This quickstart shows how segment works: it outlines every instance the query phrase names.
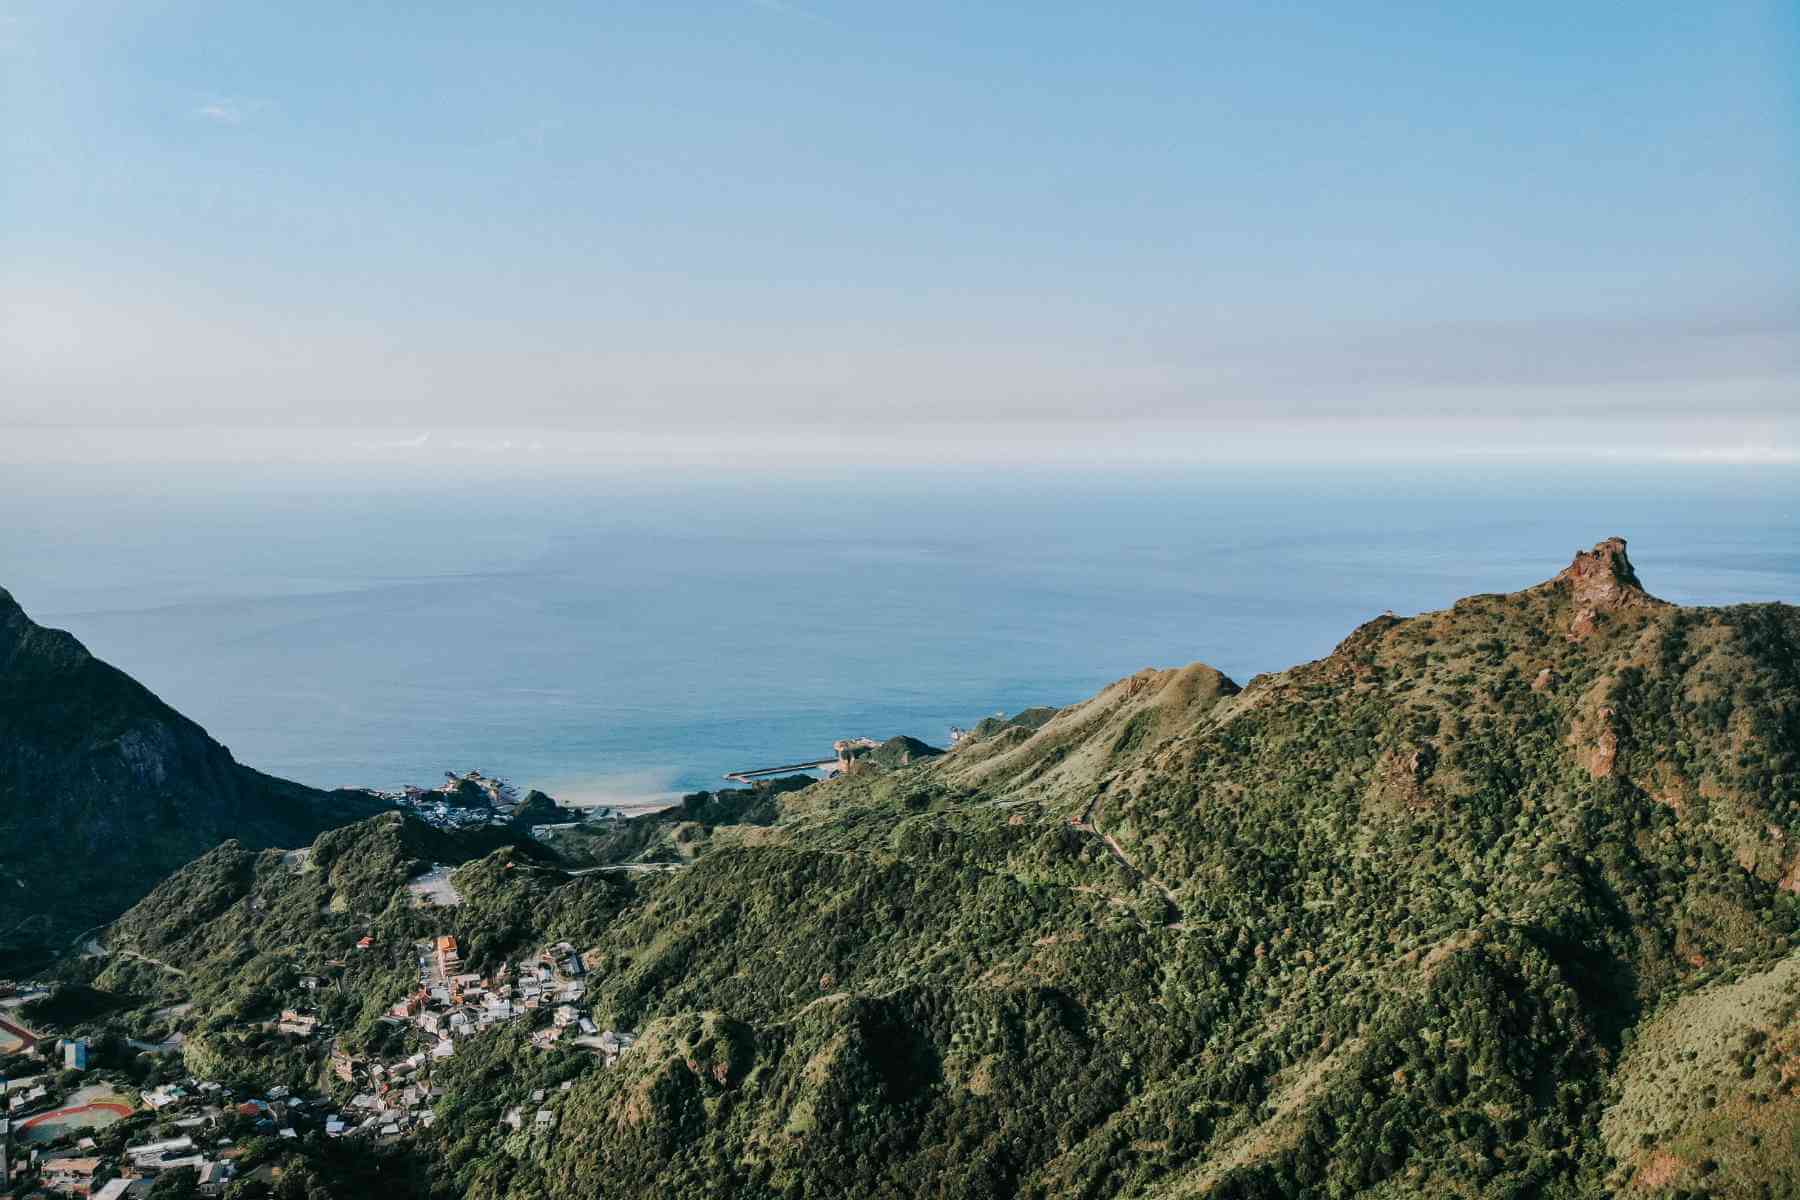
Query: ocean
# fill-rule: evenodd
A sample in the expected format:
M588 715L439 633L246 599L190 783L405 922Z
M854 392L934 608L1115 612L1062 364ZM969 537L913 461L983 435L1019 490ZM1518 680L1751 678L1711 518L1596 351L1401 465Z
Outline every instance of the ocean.
M0 580L39 622L68 629L260 769L318 786L435 784L446 770L480 769L574 802L650 803L720 784L722 773L827 755L834 738L910 734L942 746L952 726L1036 704L1067 705L1140 668L1206 661L1240 681L1325 654L1357 625L1387 610L1407 614L1544 580L1601 537L1623 535L1648 590L1682 604L1800 600L1800 472L1791 468L1577 462L1565 466L1342 469L1240 466L1148 471L903 471L771 462L766 471L525 472L450 459L426 469L8 468L0 483Z

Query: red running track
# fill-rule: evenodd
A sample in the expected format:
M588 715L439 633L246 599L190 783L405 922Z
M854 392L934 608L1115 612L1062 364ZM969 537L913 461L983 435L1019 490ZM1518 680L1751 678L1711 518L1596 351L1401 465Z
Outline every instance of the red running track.
M131 1116L133 1111L130 1106L116 1102L100 1101L36 1115L22 1122L19 1128L23 1130L60 1118L78 1115L86 1112L101 1111L111 1112L122 1118Z

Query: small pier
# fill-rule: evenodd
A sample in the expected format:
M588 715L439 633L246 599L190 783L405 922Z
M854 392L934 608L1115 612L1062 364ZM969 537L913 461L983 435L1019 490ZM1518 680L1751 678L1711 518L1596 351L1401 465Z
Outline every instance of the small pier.
M757 780L815 770L835 772L841 769L842 763L838 757L727 773L722 777L730 782L751 783Z
M730 782L751 783L757 780L815 770L824 772L827 778L848 772L853 759L862 751L875 749L879 744L869 737L855 737L837 740L833 744L834 757L798 762L777 766L725 773L724 778Z

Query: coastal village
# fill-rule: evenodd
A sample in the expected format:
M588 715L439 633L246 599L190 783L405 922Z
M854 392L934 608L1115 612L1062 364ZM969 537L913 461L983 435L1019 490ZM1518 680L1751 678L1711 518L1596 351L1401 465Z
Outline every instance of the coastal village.
M378 1056L346 1047L312 1001L332 986L348 957L378 950L368 933L342 948L344 958L299 975L284 1008L240 1027L241 1032L280 1036L288 1047L316 1046L317 1088L308 1090L182 1075L184 1039L180 1031L127 1039L128 1051L158 1063L149 1083L135 1083L119 1066L118 1048L95 1068L88 1039L32 1029L20 1014L23 1007L53 994L49 983L0 981L0 1141L0 1200L35 1196L144 1197L172 1172L192 1173L179 1195L265 1195L280 1175L281 1145L307 1146L308 1139L398 1141L435 1124L435 1103L445 1094L432 1075L472 1040L505 1025L524 1021L535 1050L586 1054L608 1068L633 1051L638 1031L608 1027L585 999L606 955L562 940L484 970L470 969L455 933L440 932L409 947L417 976L405 994L394 997L378 1021L398 1033ZM426 823L445 831L505 826L547 843L571 828L623 819L615 808L565 809L539 792L522 798L507 780L474 771L449 772L439 786L376 793ZM496 1127L508 1135L555 1138L562 1085L533 1091L503 1112ZM434 864L405 883L413 908L444 911L462 904L448 865ZM834 758L804 765L830 774L845 770L878 745L868 738L834 744ZM304 872L308 851L289 851L289 867ZM177 1003L153 1015L177 1017L190 1006ZM539 814L557 819L525 824ZM750 781L775 771L752 771Z
M636 1032L602 1028L582 1003L597 954L561 941L485 974L464 970L456 937L446 933L416 944L417 987L393 1003L381 1021L409 1032L410 1052L377 1058L349 1053L332 1039L322 1046L332 1091L306 1095L279 1085L251 1095L218 1082L189 1077L139 1089L89 1069L89 1042L38 1034L13 1016L0 1019L15 1054L39 1064L31 1075L1 1079L0 1196L65 1195L111 1200L148 1195L159 1176L191 1169L196 1195L220 1196L239 1175L246 1149L260 1139L288 1141L309 1137L396 1140L434 1123L433 1102L444 1093L432 1083L433 1066L456 1055L459 1045L504 1023L532 1019L531 1045L588 1053L610 1067L633 1048ZM502 1115L505 1129L551 1136L558 1122L557 1098L544 1089ZM315 1012L295 1006L272 1015L262 1026L300 1043L329 1037ZM145 1136L120 1142L105 1129L144 1114ZM0 983L25 1000L46 994L41 986ZM131 1043L149 1053L179 1052L179 1043ZM323 980L303 976L300 988L315 991Z
M625 815L612 807L597 805L574 810L565 809L544 797L536 807L531 803L542 794L534 792L522 799L516 787L504 778L487 776L477 769L460 774L445 770L445 782L431 789L410 785L398 790L370 792L440 830L466 830L487 827L507 828L518 823L522 813L548 810L559 819L529 825L532 837L549 841L558 831L593 822L612 822Z
M561 941L482 973L467 969L456 936L442 932L412 946L417 981L379 1020L403 1032L401 1052L372 1057L343 1049L316 1009L301 999L255 1023L256 1032L281 1035L288 1044L318 1046L321 1091L309 1094L277 1085L252 1094L239 1084L184 1076L137 1087L116 1070L93 1070L89 1040L35 1030L21 1016L22 1007L52 994L47 983L0 981L0 1057L10 1072L0 1078L0 1198L61 1195L113 1199L148 1196L158 1180L174 1172L192 1172L192 1195L241 1194L240 1179L272 1183L278 1171L266 1148L309 1138L397 1140L434 1123L433 1103L444 1093L432 1083L433 1068L456 1054L460 1045L501 1025L526 1020L534 1048L588 1054L610 1067L635 1044L635 1031L604 1028L583 1002L600 953ZM527 803L507 781L472 771L446 774L443 786L384 794L398 806L440 829L514 824ZM541 1089L503 1115L500 1127L534 1136L554 1136L558 1098ZM449 908L461 903L446 866L435 866L406 885L416 908ZM183 1040L176 1032L158 1041L129 1040L129 1050L180 1069ZM574 825L618 819L615 810L583 810L580 822L552 821L528 827L543 841ZM299 976L299 997L313 996L332 984L328 973ZM346 955L370 952L373 940L366 935L344 949ZM107 1132L124 1125L126 1137Z

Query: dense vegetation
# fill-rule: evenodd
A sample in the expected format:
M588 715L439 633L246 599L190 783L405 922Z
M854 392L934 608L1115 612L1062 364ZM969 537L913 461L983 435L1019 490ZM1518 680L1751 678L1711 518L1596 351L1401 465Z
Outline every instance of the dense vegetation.
M1619 543L1609 541L1539 588L1362 626L1328 658L1239 686L1205 667L1139 672L1074 708L985 724L949 754L803 788L702 799L616 835L619 859L668 850L686 866L668 873L569 875L501 846L456 873L467 902L450 914L413 910L397 883L421 865L479 851L432 843L394 816L321 837L305 865L226 846L174 877L114 928L97 991L191 996L195 1067L317 1074L317 1063L244 1043L239 1024L291 998L293 974L344 958L328 1013L352 1043L383 1037L372 1017L406 985L408 939L453 928L478 966L547 938L594 948L596 1020L643 1034L619 1063L530 1049L518 1027L481 1035L442 1070L438 1124L411 1143L336 1168L322 1155L305 1168L321 1189L480 1199L614 1195L1089 1197L1796 1196L1800 1154L1800 612L1784 606L1676 609L1643 593ZM536 1089L559 1083L554 1132L511 1131L498 1116ZM362 931L376 943L361 959L344 949Z

